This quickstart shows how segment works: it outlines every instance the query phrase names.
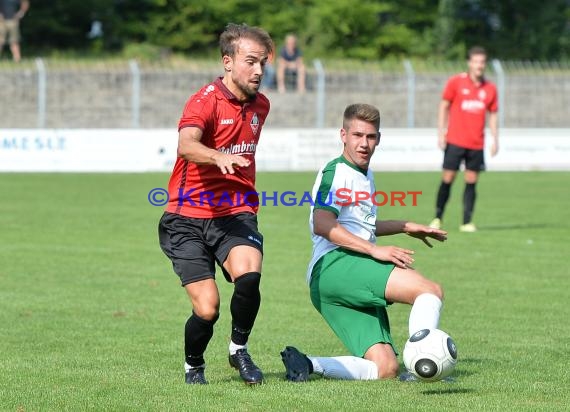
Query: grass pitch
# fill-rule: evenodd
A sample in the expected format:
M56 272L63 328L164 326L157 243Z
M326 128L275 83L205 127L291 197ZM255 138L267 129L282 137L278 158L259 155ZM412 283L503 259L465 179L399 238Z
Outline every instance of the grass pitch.
M416 250L416 269L444 285L446 298L440 326L455 339L460 354L454 383L346 382L315 379L305 384L286 383L279 352L287 344L313 355L342 355L348 353L312 307L304 278L311 247L308 231L308 207L267 206L260 211L260 227L265 237L265 256L262 285L262 305L249 348L266 375L266 385L247 388L227 363L230 316L228 308L232 287L219 277L222 300L221 316L206 355L208 387L191 387L183 384L183 327L191 307L157 241L157 223L163 208L151 206L146 199L150 189L167 185L167 174L0 174L0 409L16 411L73 410L106 410L129 411L154 410L289 410L567 410L570 400L568 280L569 269L564 263L568 248L570 214L569 173L489 173L483 175L479 188L475 220L481 230L473 234L459 233L462 185L456 182L444 221L450 240L429 250L421 243L402 235L379 239L381 243L407 246ZM434 199L439 173L376 173L377 190L422 190L417 206L381 207L380 218L404 218L427 223L432 217ZM257 189L278 192L311 190L315 173L261 173ZM406 339L409 307L395 304L389 310L395 342L401 349Z

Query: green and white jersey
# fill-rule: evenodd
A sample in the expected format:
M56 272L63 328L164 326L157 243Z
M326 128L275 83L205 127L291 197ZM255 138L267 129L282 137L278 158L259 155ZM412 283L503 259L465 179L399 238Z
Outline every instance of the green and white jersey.
M353 234L372 243L376 243L375 228L377 209L371 199L371 194L376 191L371 170L364 171L348 161L341 155L324 166L318 173L317 178L312 190L312 198L315 204L311 208L309 222L313 245L313 251L307 274L307 280L309 284L313 267L322 256L339 247L322 236L315 235L314 230L313 213L315 209L323 209L333 212L337 217L338 222ZM359 194L368 193L367 199L361 200L364 196Z

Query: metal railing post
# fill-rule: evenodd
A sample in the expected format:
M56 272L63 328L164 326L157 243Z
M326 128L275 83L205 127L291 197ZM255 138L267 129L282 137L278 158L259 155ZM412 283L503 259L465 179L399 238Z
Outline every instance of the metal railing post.
M503 69L502 65L498 59L493 59L492 62L493 68L497 75L497 85L499 113L498 114L498 125L501 130L504 126L504 117L505 109L504 105L505 97L505 73Z
M322 63L319 59L315 59L313 62L317 75L317 87L316 110L316 122L315 124L316 128L324 128L325 123L326 103L325 78L325 72Z
M141 80L140 69L138 64L136 60L132 59L129 62L129 66L132 78L132 84L131 107L131 124L133 128L140 128L140 98Z
M43 59L39 58L35 58L35 63L38 77L37 106L37 128L44 128L46 124L46 93L47 83L46 68Z
M415 73L412 65L410 61L406 59L403 63L405 69L407 80L407 128L415 128Z

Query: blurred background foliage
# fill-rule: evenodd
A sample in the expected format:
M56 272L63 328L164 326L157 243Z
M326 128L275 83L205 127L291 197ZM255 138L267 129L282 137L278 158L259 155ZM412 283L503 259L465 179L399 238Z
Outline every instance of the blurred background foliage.
M47 1L31 1L31 7L21 26L26 54L53 56L70 54L87 56L118 55L148 59L159 59L172 54L181 54L198 58L218 57L217 38L228 22L261 26L271 34L278 47L282 45L284 36L291 32L297 34L305 55L309 57L357 59L367 61L409 58L441 60L463 59L469 46L477 44L487 48L492 57L508 60L568 60L570 45L570 0L359 0L298 0L261 2L257 0L52 0Z

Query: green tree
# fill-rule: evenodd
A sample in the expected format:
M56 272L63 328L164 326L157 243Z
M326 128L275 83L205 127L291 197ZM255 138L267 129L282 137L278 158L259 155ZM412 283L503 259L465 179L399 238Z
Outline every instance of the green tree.
M558 59L565 55L568 56L568 41L570 33L569 16L569 3L565 0L551 0L547 1L529 0L505 0L498 2L486 0L482 3L490 12L494 20L494 29L488 45L493 54L505 59L550 60ZM476 42L478 39L466 34L467 41Z
M105 20L114 7L114 0L53 0L48 3L38 2L31 2L31 8L21 26L25 47L40 50L50 50L85 49L90 47L92 41L87 36L93 20ZM102 29L105 30L105 23Z
M541 1L537 0L441 0L440 4L445 3L454 3L454 28L453 35L449 36L452 53L448 52L443 55L449 57L455 53L455 58L464 54L456 51L464 50L476 44L486 47L493 56L502 59L546 60L558 59L568 54L564 48L568 45L569 28L568 23L568 2L564 0Z
M376 59L394 55L405 54L410 48L413 37L413 31L404 24L400 23L396 17L397 9L394 3L386 1L363 0L359 2L357 8L352 1L340 0L332 2L325 0L316 0L308 15L307 27L304 33L307 42L311 47L314 53L322 56L345 57L365 59Z
M435 47L436 53L440 56L446 56L454 42L455 38L456 24L455 26L456 14L456 4L455 0L439 0L437 18L435 21Z
M286 33L293 32L297 34L307 56L371 59L410 57L463 58L466 49L475 43L487 47L494 56L504 59L557 59L569 56L570 37L568 0L362 0L355 4L353 0L300 0L260 2L256 0L52 0L48 2L34 2L22 26L24 48L50 52L61 50L96 51L101 48L109 52L118 51L127 46L140 43L156 48L162 48L194 55L217 55L218 37L228 22L262 26L270 33L279 47ZM104 35L99 39L90 39L87 35L94 20L101 21Z
M147 22L140 24L140 20L134 23L125 23L132 29L122 31L132 41L133 35L140 41L144 41L155 45L193 54L210 55L217 53L217 48L219 35L229 22L260 26L266 29L273 37L277 41L290 31L298 31L304 17L306 9L312 2L305 0L293 0L287 4L282 2L260 2L256 0L228 0L221 2L205 0L194 0L190 2L183 0L147 0L148 11ZM126 16L122 20L127 22L132 21ZM133 0L128 0L126 2L137 3Z

